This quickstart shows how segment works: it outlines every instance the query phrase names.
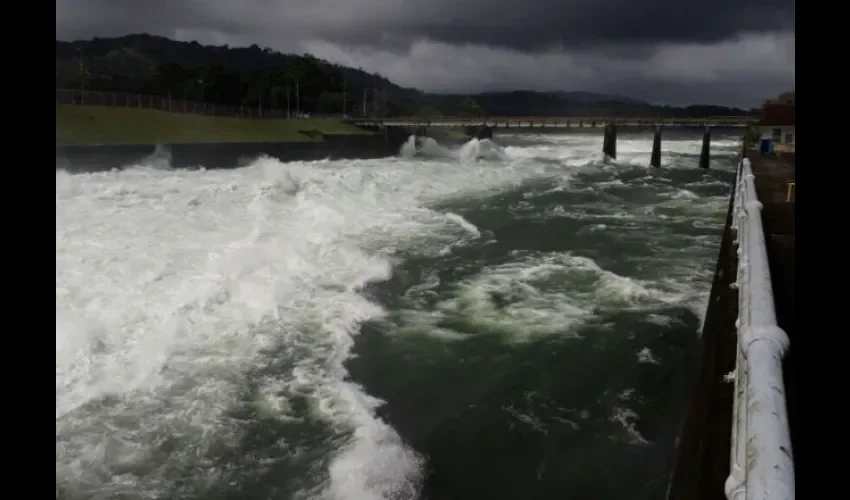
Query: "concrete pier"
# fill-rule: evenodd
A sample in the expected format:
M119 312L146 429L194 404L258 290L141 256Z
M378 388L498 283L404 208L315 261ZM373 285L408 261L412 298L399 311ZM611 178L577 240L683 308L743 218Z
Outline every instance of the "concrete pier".
M617 149L616 145L617 141L617 133L615 124L612 123L605 126L603 140L603 153L607 158L616 159L617 155Z
M708 169L710 162L710 150L711 134L710 127L706 126L704 129L701 151L699 161L699 168Z
M476 125L474 126L467 126L465 129L466 135L471 138L482 139L493 139L493 127L485 125Z
M652 150L651 154L650 165L659 169L661 165L661 125L656 125L654 129L654 133Z

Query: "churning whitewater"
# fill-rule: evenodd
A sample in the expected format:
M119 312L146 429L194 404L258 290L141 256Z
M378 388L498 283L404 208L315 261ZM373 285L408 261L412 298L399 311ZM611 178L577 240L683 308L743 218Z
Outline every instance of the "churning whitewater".
M173 170L145 164L85 175L56 172L56 499L319 499L388 500L499 498L651 498L663 491L686 393L687 372L708 290L733 173L735 137L715 139L711 171L695 168L700 139L686 134L666 141L662 169L648 169L651 136L622 134L617 162L602 162L599 137L580 135L508 135L449 148L429 139L409 140L398 157L364 161L282 162L263 156L244 168L225 170Z

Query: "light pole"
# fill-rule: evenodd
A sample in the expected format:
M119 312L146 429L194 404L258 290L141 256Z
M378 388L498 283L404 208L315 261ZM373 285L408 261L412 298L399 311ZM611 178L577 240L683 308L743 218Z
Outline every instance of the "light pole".
M84 47L80 46L77 50L80 54L79 61L79 84L81 93L80 96L80 104L84 104L84 78L85 74L84 65Z
M200 98L202 106L202 110L205 115L206 112L206 108L204 100L205 87L205 83L203 79L200 77L197 81L200 87Z

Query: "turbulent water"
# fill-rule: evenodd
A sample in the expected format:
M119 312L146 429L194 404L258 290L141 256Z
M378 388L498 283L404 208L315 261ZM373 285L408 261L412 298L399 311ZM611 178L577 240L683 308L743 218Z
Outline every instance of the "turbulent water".
M659 499L665 491L730 189L737 144L734 135L714 137L712 170L697 169L700 138L698 133L665 137L662 169L648 169L651 135L621 134L617 162L601 161L601 137L584 135L505 135L451 149L429 140L408 142L398 157L380 160L285 163L266 157L240 169L179 171L144 164L104 173L56 174L56 498L66 499L322 499L334 500L491 499Z

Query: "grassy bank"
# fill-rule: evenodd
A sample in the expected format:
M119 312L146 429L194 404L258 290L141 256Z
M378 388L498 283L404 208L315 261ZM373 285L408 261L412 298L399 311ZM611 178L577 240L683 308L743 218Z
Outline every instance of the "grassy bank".
M320 140L322 135L309 132L316 131L327 134L367 134L370 133L336 119L262 119L204 116L135 108L61 105L56 108L56 139L58 143L71 144L167 143L218 142L282 142Z

